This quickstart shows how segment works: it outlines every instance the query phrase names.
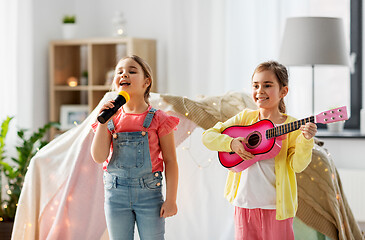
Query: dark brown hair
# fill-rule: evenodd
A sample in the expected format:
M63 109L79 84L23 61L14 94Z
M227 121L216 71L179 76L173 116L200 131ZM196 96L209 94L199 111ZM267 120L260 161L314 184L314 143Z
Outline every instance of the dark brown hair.
M275 61L269 61L259 64L256 68L252 76L252 80L255 73L266 71L270 71L274 73L275 74L281 89L282 88L289 85L288 84L288 74L287 70L285 66ZM280 100L279 107L279 111L282 113L286 113L286 107L283 98Z
M151 81L144 94L144 98L145 102L149 104L149 100L150 94L151 89L153 80L152 70L148 63L143 59L140 57L136 55L130 55L132 56L127 56L120 59L118 63L124 60L129 58L132 59L140 65L144 74L145 79L146 78L149 78L150 80Z

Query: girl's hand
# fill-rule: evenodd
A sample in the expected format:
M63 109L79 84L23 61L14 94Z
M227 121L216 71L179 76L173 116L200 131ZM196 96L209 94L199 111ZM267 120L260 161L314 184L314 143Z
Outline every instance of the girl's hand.
M113 100L109 100L111 101L107 101L101 108L99 112L99 114L103 111L107 109L113 108L114 107L114 103L115 101Z
M104 110L113 108L115 106L114 104L115 100L109 100L111 101L107 101L100 109L98 115L100 115ZM117 115L119 111L118 110L109 118L112 119ZM107 120L104 124L100 124L106 126L107 126Z
M248 152L244 149L243 143L247 143L247 141L245 138L241 137L236 137L238 138L234 138L231 143L231 150L237 154L244 160L248 160L253 158L254 156L252 153Z
M317 132L317 128L316 124L310 122L306 123L307 124L301 126L300 129L302 132L305 138L308 140L315 136L315 135Z
M162 206L160 212L160 217L167 218L167 217L171 217L177 214L177 207L176 202L165 201Z

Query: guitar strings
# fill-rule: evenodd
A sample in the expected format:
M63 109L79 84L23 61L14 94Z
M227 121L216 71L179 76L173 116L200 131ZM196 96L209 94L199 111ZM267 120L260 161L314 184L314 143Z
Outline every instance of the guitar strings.
M305 125L308 122L313 122L314 124L314 116L312 116L310 117L292 122L291 122L287 124L283 125L273 128L269 129L266 131L266 135L267 139L280 136L285 134L299 129L301 125Z

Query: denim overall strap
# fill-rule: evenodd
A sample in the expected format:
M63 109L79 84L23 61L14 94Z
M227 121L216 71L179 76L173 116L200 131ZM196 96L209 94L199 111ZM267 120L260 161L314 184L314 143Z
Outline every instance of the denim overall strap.
M148 113L144 121L143 126L145 128L149 128L149 127L151 123L155 113L158 110L154 108L151 108Z
M111 119L107 122L107 126L109 130L109 131L113 133L115 129L115 127L114 123L112 119Z

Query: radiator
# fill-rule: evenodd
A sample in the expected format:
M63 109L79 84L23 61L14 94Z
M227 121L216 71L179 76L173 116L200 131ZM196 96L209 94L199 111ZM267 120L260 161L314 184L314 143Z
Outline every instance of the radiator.
M342 169L338 169L338 170L342 184L344 193L347 199L355 218L359 222L365 222L365 170L349 169Z

